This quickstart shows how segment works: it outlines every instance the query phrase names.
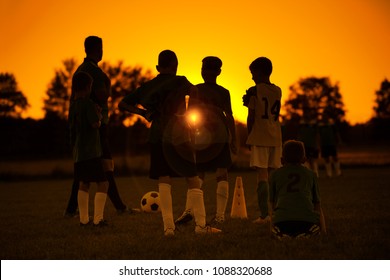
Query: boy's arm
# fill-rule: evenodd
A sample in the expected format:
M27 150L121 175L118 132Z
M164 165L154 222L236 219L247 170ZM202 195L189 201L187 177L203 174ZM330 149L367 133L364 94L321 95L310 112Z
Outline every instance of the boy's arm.
M247 125L248 135L249 135L253 127L253 126L255 119L255 111L252 109L248 108Z

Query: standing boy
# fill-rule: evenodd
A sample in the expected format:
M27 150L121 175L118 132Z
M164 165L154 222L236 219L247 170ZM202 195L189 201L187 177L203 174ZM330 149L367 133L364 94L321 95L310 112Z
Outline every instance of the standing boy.
M290 140L284 143L282 159L283 167L273 172L270 181L269 208L272 219L271 227L271 231L274 236L279 239L308 237L317 235L321 232L325 234L326 230L325 222L320 201L320 194L316 174L302 165L305 161L305 154L304 145L301 141Z
M173 236L175 232L175 225L173 217L171 186L171 177L185 177L188 185L188 198L191 202L196 225L195 233L215 233L221 231L206 225L206 217L203 194L196 168L193 150L191 146L190 133L186 117L186 95L190 95L190 100L196 98L197 90L184 76L176 76L178 61L175 53L170 50L164 50L159 55L157 69L159 75L139 88L134 92L124 97L119 105L119 109L144 116L147 120L152 121L149 140L151 144L150 178L158 180L162 216L165 236ZM141 109L136 105L140 105L146 109Z
M280 167L281 149L282 142L281 127L279 120L279 114L281 103L281 89L270 82L270 76L272 72L272 63L267 57L259 57L252 62L249 67L253 80L256 84L256 88L251 88L249 93L243 97L244 103L249 99L247 106L248 110L247 124L248 134L247 144L250 148L250 167L256 168L257 176L257 191L260 216L253 222L259 224L265 224L270 220L268 212L268 202L269 175L272 170Z
M229 91L222 86L218 85L216 81L221 72L222 62L218 57L208 56L203 59L201 72L204 83L197 85L198 93L198 107L201 114L201 118L198 130L195 136L196 162L199 175L202 183L205 177L205 172L210 171L215 172L217 184L216 193L216 213L213 221L216 225L223 223L225 219L225 213L229 195L228 174L228 169L232 163L230 151L237 153L236 141L235 124L231 107L230 95ZM187 199L185 212L174 222L177 224L182 224L192 220L192 212L190 203Z
M107 195L108 183L104 171L101 159L102 151L100 140L99 129L102 117L100 113L100 108L89 98L92 85L92 78L87 72L78 72L73 76L72 83L72 96L71 105L69 111L69 119L71 131L71 137L74 141L73 145L73 149L75 180L79 181L78 200L80 223L81 227L89 224L89 213L88 209L89 199L89 187L91 182L97 182L97 189L94 200L94 209L93 224L96 226L105 226L106 222L103 218L104 209Z

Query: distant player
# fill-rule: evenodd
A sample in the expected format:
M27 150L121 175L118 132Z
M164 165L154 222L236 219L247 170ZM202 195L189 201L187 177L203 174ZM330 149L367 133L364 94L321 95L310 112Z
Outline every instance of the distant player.
M338 158L337 147L340 141L339 138L339 134L336 126L333 119L329 118L326 114L324 114L321 121L319 125L319 130L321 150L321 156L325 162L325 166L326 174L329 178L333 176L333 169L336 176L340 176L341 172L340 163Z
M319 134L317 122L316 117L306 118L301 121L299 128L298 136L298 140L304 143L306 159L306 163L307 167L314 171L318 178L319 176L318 166L319 150Z
M160 74L150 81L145 83L135 91L126 96L119 104L119 109L144 116L147 120L152 121L149 142L151 143L150 178L158 180L162 216L165 236L174 236L176 227L173 218L171 186L171 177L185 177L188 184L188 199L191 203L195 220L195 233L216 233L221 231L206 225L206 217L203 194L196 168L193 150L191 144L190 132L186 117L186 95L190 95L190 99L196 99L197 89L183 76L176 76L178 62L175 52L166 49L159 54L157 69ZM138 108L139 104L144 108Z
M225 218L225 213L229 195L228 170L232 163L230 151L237 154L235 124L231 107L230 95L229 91L222 86L218 85L216 81L221 72L222 62L218 57L208 56L203 59L201 73L205 83L197 84L198 93L197 106L201 113L199 129L195 136L196 162L199 175L202 183L205 177L205 172L210 171L215 172L217 184L216 191L216 213L212 224L220 224L224 222ZM182 224L192 220L192 212L190 203L187 199L185 212L174 222L177 224Z
M319 189L316 174L304 166L305 158L304 146L301 141L290 140L284 143L282 158L283 167L273 172L270 178L269 207L269 211L272 218L271 229L272 235L279 239L309 237L322 233L326 234L326 229L324 217L321 206Z
M248 108L247 126L248 130L248 138L246 143L250 146L251 153L250 156L250 167L256 168L257 176L257 191L260 216L252 222L259 224L264 224L270 221L268 210L268 178L271 171L280 167L281 149L282 143L281 126L279 120L279 114L280 110L282 93L280 88L270 82L270 76L272 72L272 63L267 57L259 57L252 62L249 67L253 80L256 84L255 88L252 87L243 98L244 103Z
M100 142L99 128L101 124L102 116L100 112L100 108L89 98L92 85L92 78L87 72L78 72L73 76L72 83L72 99L69 111L69 121L71 129L73 142L74 174L75 179L79 181L78 200L80 225L84 226L90 223L89 218L89 187L91 182L96 182L97 188L94 200L94 209L93 224L96 226L103 226L108 225L103 218L104 209L107 195L108 183L101 160L102 150Z

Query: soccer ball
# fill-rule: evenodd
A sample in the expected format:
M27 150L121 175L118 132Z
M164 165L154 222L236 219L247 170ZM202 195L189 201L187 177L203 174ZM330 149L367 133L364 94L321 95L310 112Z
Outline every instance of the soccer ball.
M143 196L141 200L141 207L142 211L147 212L159 212L161 211L160 206L160 197L158 192L154 191L150 191Z

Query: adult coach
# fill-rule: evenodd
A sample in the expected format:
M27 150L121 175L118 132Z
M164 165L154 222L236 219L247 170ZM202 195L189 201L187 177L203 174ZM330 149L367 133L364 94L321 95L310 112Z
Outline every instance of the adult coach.
M127 208L121 199L118 191L114 177L114 165L109 146L107 131L109 118L108 113L108 99L111 94L111 83L109 78L97 64L102 60L103 52L103 43L101 38L96 36L90 36L85 39L84 44L86 56L82 64L78 68L75 73L81 72L86 72L93 78L92 89L90 97L101 109L102 119L100 129L99 127L100 140L102 147L102 161L104 168L106 177L109 183L108 191L107 194L119 214L127 212L131 213L133 211ZM67 216L75 216L77 213L77 193L79 186L79 181L75 179L73 183L71 195L66 209L64 215Z

